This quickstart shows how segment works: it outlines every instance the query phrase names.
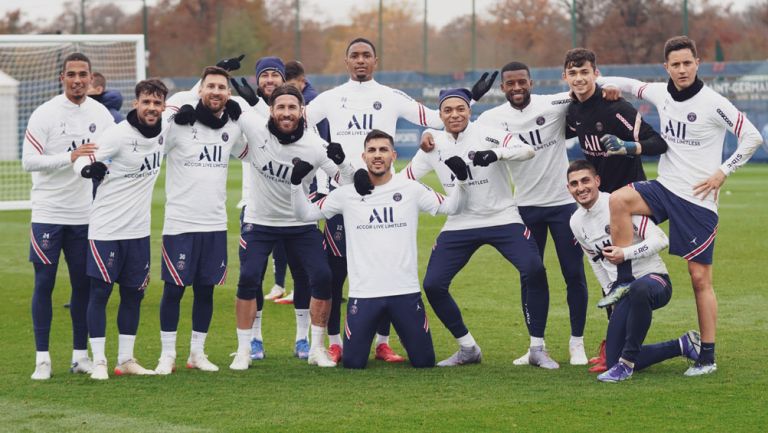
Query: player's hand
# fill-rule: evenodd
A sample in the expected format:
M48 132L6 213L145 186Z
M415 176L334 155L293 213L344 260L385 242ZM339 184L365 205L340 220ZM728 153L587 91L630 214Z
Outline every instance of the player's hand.
M600 143L607 156L633 156L637 154L637 143L629 141L624 141L612 134L607 134L600 137Z
M444 162L449 168L453 173L457 179L461 181L465 181L468 177L468 173L467 166L465 162L461 157L457 156L453 156L444 161Z
M108 170L106 165L99 161L97 161L85 167L81 170L81 177L87 178L99 181L103 180Z
M357 192L362 196L371 194L374 187L369 177L367 170L363 169L360 169L355 172L354 177L354 186Z
M625 261L623 250L623 248L611 245L606 247L602 249L602 253L605 259L611 263L617 265Z
M602 96L604 100L611 101L615 101L621 99L621 90L614 85L609 84L602 87Z
M345 154L342 147L339 143L332 142L327 146L326 151L327 157L333 161L337 166L343 163L345 158Z
M252 107L258 104L260 98L244 77L242 77L239 85L235 78L230 79L232 86L243 99Z
M292 185L300 185L304 177L312 171L313 165L309 163L298 158L294 158L293 163L293 169L291 175L290 181Z
M489 73L487 72L483 73L479 80L474 84L471 90L472 95L472 99L477 102L491 89L495 80L498 75L498 71L494 71L490 78L487 80Z
M70 157L72 163L78 158L82 156L87 156L95 154L98 147L95 143L89 143L84 139L79 147L77 147L72 151ZM73 145L75 144L73 140Z
M321 193L316 193L311 197L310 201L313 203L317 203L318 202L327 196L327 194Z
M473 165L476 166L487 167L492 163L498 160L496 153L491 150L484 151L476 151L473 157Z
M427 153L431 152L435 146L434 138L430 132L426 132L421 136L420 149Z
M241 66L241 62L245 56L245 54L241 54L240 56L231 58L223 59L218 62L216 66L226 70L230 72L238 70Z
M695 185L693 189L695 197L699 197L703 200L707 198L711 192L714 194L714 200L717 201L719 194L719 190L726 180L726 176L719 168L714 174L704 181Z
M174 123L181 125L188 125L192 126L196 121L196 113L195 108L191 105L185 103L174 116Z

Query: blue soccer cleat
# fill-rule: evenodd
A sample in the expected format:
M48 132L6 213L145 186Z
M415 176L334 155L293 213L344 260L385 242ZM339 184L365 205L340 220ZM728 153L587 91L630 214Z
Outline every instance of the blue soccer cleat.
M251 342L251 347L250 356L251 360L261 360L265 358L265 353L262 340L252 339Z
M694 330L690 330L685 334L678 339L680 345L682 356L694 362L698 361L700 352L701 344L700 334Z
M628 380L630 379L633 373L633 368L629 366L623 362L619 361L612 367L603 373L597 376L597 379L602 382L613 383Z
M307 360L309 356L310 347L307 339L302 339L297 341L296 342L294 354L298 359Z

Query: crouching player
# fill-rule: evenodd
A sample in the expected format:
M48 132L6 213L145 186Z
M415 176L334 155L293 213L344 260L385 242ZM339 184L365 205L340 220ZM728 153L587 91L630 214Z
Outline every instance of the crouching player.
M435 355L425 309L421 298L417 264L417 235L419 211L452 215L460 212L466 200L464 181L468 176L466 164L457 155L445 161L457 179L456 193L446 198L420 183L401 176L393 177L391 166L397 155L391 135L375 129L366 136L363 157L367 170L361 169L356 172L354 185L338 188L319 201L317 207L310 204L301 187L301 177L313 168L303 160L295 163L292 176L292 205L296 218L307 222L342 214L347 238L348 270L350 281L348 309L344 331L343 365L348 368L362 368L366 366L374 336L381 320L386 318L391 320L414 367L434 367Z
M606 365L609 369L598 376L598 380L604 382L617 382L630 379L633 372L674 357L683 356L693 361L698 360L701 342L698 331L689 331L677 339L650 345L642 345L652 322L652 311L666 305L671 298L672 288L666 267L658 253L668 246L668 238L647 216L633 216L634 235L632 245L624 248L612 246L610 240L610 230L609 193L599 192L600 180L593 165L585 160L578 160L570 164L567 174L568 188L579 206L570 221L572 231L590 259L590 263L601 286L605 292L617 279L617 265L626 260L634 260L632 269L634 280L630 285L629 294L618 301L610 318L606 338Z

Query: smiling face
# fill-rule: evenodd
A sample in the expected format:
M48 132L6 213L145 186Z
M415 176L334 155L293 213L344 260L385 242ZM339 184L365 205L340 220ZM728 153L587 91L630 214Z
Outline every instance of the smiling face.
M699 64L699 60L689 48L668 52L667 61L663 64L677 90L682 90L692 85L696 77Z
M574 171L568 174L568 189L571 194L578 204L587 209L591 208L595 203L599 196L600 177L591 170L587 169L583 169Z
M257 85L263 95L268 99L276 88L284 84L284 80L281 74L274 70L265 70L258 76L257 81Z
M90 68L88 62L77 60L67 61L60 75L60 80L66 97L72 102L76 104L80 104L85 100L92 78Z
M215 115L219 115L224 109L231 95L229 84L226 76L217 74L208 74L203 80L199 89L199 95L203 105L209 109Z
M277 97L270 108L271 116L275 124L280 131L286 134L291 134L298 128L300 119L302 115L302 107L300 101L295 96L288 94L284 94Z
M530 102L531 94L531 90L533 86L533 82L524 68L519 70L506 71L502 73L501 89L512 106L519 109L526 107Z
M440 106L440 117L444 124L446 132L456 135L464 131L468 125L471 114L470 108L466 101L457 97L451 97L444 100Z
M138 119L140 123L149 126L154 126L160 121L162 112L165 110L165 97L161 95L145 92L141 92L133 104L136 110Z
M382 177L391 174L391 168L392 164L396 159L397 154L391 142L385 138L372 138L365 143L365 148L362 156L368 171L373 177Z
M356 42L349 47L345 59L346 66L351 79L362 82L371 80L378 60L374 53L373 47L364 42Z
M567 83L572 93L578 100L583 102L593 95L596 89L596 80L599 74L594 65L587 61L580 66L570 65L564 70L562 77Z

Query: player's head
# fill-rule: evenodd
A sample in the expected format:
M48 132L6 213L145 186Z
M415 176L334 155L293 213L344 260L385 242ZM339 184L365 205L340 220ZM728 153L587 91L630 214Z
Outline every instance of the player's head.
M299 127L303 127L302 118L303 120L303 108L304 102L302 94L296 87L288 85L283 85L276 88L272 93L270 97L270 112L271 120L276 127L283 133L290 134L297 130Z
M305 72L303 65L297 60L286 62L285 67L285 84L292 85L297 88L301 91L303 91L306 85Z
M373 177L381 177L391 173L391 167L397 156L397 152L395 151L393 137L387 133L377 129L373 129L367 135L364 141L364 150L362 156L368 171Z
M665 59L664 66L675 86L678 90L682 90L690 86L695 82L696 76L700 61L697 55L697 51L695 42L687 36L676 36L666 41L664 48L664 53Z
M151 78L139 82L135 87L135 99L133 105L136 111L139 122L145 125L152 126L156 125L161 119L162 112L165 110L165 102L168 90L164 83L160 80L155 78Z
M574 48L566 52L562 77L568 84L573 95L582 102L594 94L596 87L595 80L599 74L596 63L596 56L593 51L583 48Z
M256 62L255 69L258 90L264 98L268 99L274 90L285 83L285 67L281 59L277 57L270 56L261 58Z
M223 111L231 95L231 90L229 86L229 81L230 75L225 69L215 66L209 66L203 69L201 76L201 82L198 92L203 105L216 115Z
M501 68L501 90L505 95L510 104L517 108L523 108L527 106L530 101L531 90L533 86L528 66L520 62L510 62Z
M576 160L571 162L567 170L567 186L569 191L578 204L588 209L592 207L599 197L600 178L597 174L595 167L589 162L585 160Z
M76 104L82 103L85 99L92 79L91 70L91 63L88 57L81 53L72 53L63 59L62 68L60 74L60 81L64 90L65 96L72 102Z
M87 96L93 96L100 95L104 93L106 89L106 79L102 73L98 72L93 72L91 82L87 90Z
M446 89L440 91L439 96L439 115L444 124L446 132L456 135L465 130L468 125L471 115L470 102L472 95L469 90L462 88Z
M371 80L378 61L375 47L372 42L364 38L356 38L349 43L345 54L345 63L351 79L362 82Z

